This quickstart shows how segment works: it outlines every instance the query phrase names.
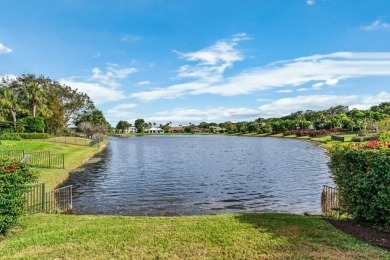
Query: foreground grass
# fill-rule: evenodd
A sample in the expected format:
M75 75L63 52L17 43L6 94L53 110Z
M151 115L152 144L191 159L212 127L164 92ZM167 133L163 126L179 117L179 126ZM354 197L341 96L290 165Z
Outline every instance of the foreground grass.
M47 190L51 190L60 184L68 178L69 173L77 168L90 159L94 154L98 152L105 147L106 143L100 145L100 148L95 147L91 147L79 146L61 143L46 142L38 141L2 141L2 145L0 145L0 150L24 150L28 152L49 151L53 153L64 153L65 161L65 169L47 169L39 168L35 169L39 172L39 182L45 182Z
M39 259L150 259L300 259L390 259L390 253L380 249L372 247L341 232L319 217L300 216L285 214L248 214L180 217L129 217L95 216L47 215L40 214L22 218L21 222L22 230L11 237L0 242L0 257L4 259L14 258Z

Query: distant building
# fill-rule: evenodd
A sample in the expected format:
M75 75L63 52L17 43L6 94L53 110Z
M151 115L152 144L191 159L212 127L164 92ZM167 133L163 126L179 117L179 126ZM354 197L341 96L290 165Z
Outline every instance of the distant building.
M194 133L202 133L209 132L209 129L205 128L193 127L192 130Z
M184 133L184 127L182 126L173 126L171 127L170 127L169 131L172 133Z
M160 128L154 127L150 128L148 128L144 129L144 132L147 133L164 133L164 130Z
M213 130L211 131L215 133L218 132L225 132L226 130L226 128L222 128L217 126L210 126L210 129Z
M137 133L137 128L135 127L129 127L128 129L124 130L124 133Z

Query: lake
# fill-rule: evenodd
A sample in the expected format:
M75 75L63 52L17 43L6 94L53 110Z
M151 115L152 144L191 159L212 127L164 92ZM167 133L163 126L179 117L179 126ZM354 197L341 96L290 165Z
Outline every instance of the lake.
M241 212L259 212L320 213L320 196L323 185L333 185L327 164L328 158L325 151L312 142L284 138L224 136L216 135L153 135L125 138L110 137L108 148L83 167L72 174L65 185L74 185L74 214L144 215L196 215Z

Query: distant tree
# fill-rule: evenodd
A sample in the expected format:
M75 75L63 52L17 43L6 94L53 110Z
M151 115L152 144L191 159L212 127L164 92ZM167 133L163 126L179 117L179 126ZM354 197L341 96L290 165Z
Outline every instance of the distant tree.
M258 131L259 129L259 124L255 121L251 122L247 125L247 128L248 132L253 133Z
M121 121L123 120L119 121L116 127L116 128L118 132L121 131L121 133L124 133L124 131L130 128L131 124L126 121Z
M139 119L135 120L134 126L138 129L137 130L138 133L142 133L144 132L145 120L143 119Z

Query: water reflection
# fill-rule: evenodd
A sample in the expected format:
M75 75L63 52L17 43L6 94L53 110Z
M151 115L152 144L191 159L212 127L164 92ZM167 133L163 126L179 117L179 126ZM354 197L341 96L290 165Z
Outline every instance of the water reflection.
M164 215L184 215L215 214L233 212L261 212L320 213L320 195L323 184L332 185L325 152L312 143L296 140L272 138L234 137L212 135L208 136L190 135L192 136L149 136L126 138L110 138L110 147L97 157L98 161L87 165L72 175L65 185L74 185L74 205L76 214Z

